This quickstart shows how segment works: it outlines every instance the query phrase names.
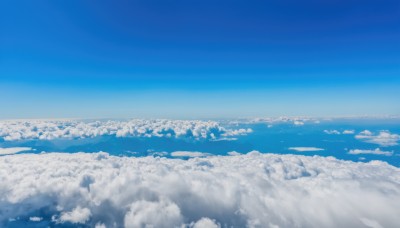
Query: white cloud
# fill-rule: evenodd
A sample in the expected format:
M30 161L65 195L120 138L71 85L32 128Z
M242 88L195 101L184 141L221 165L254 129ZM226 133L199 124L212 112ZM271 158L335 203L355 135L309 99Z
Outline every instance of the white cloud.
M318 151L322 151L325 149L314 147L290 147L287 149L296 151L301 152L309 152Z
M356 155L359 154L369 154L380 155L391 156L393 155L393 151L383 151L379 149L381 148L377 148L374 150L358 149L353 149L348 152L350 154Z
M304 125L304 122L297 120L296 120L292 123L297 126L301 126Z
M341 132L337 130L324 130L324 133L329 134L335 135L346 134L353 134L356 132L353 130L343 130L343 132Z
M183 222L183 218L181 212L179 208L175 203L167 201L161 199L160 201L148 201L142 200L134 202L130 207L130 209L125 216L124 222L126 228L146 227L150 224L154 227L179 227Z
M255 124L264 123L269 124L268 127L272 127L273 125L271 124L290 123L291 123L295 125L301 126L307 123L319 124L320 120L315 118L305 117L289 117L281 116L283 117L278 117L274 118L270 117L262 118L242 119L240 119L229 121L230 124Z
M373 133L372 132L368 130L363 130L365 131L360 132L360 135L373 135Z
M398 211L400 211L400 169L379 161L360 163L338 160L331 157L265 154L252 152L245 155L233 156L213 156L186 160L155 157L144 157L140 158L111 156L106 153L79 153L73 154L57 153L35 154L21 154L0 157L0 224L11 226L15 219L27 221L34 216L40 217L54 227L57 223L72 223L92 227L121 227L125 225L137 226L172 227L176 226L191 227L323 227L398 227Z
M27 151L31 150L33 148L27 147L17 147L5 148L1 148L0 146L0 155L4 155L15 154L20 152Z
M355 134L355 131L353 130L345 130L341 133L344 134Z
M236 151L233 151L226 153L231 156L235 156L242 155L242 154Z
M396 134L393 134L386 130L379 131L379 133L374 135L371 131L365 130L355 136L355 138L368 143L377 144L381 146L393 146L397 145L400 140L400 135Z
M333 134L340 135L341 133L339 131L335 130L324 130L324 133L329 134Z
M174 151L176 152L172 152L171 155L173 157L197 157L212 156L212 154L202 152L192 151Z
M37 217L33 216L35 217L30 217L29 220L33 222L39 222L43 220L43 218L41 217Z
M54 120L6 121L0 121L0 137L7 141L22 140L29 139L50 140L60 138L86 138L107 135L114 135L117 137L166 137L177 138L181 137L185 138L206 139L216 139L249 134L253 129L228 129L220 126L218 122L212 121L188 120L156 120L134 119L127 121L98 121L90 122L67 120Z
M59 220L60 223L70 222L73 223L81 223L83 224L89 220L91 215L91 211L87 208L82 208L79 206L78 206L70 212L63 212Z
M201 218L200 220L196 222L193 226L193 228L218 228L221 226L217 224L216 225L215 221L212 220L208 218Z

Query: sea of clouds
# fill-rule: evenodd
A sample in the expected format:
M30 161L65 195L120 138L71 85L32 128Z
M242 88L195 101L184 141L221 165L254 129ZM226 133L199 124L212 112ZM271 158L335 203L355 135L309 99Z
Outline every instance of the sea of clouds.
M107 135L114 135L118 137L168 137L183 138L206 139L216 139L248 134L253 131L250 129L227 129L221 126L218 122L212 121L190 120L158 120L134 119L126 121L89 121L67 120L16 120L0 121L0 138L6 141L23 140L50 140L60 138L86 138Z
M94 227L212 227L400 227L399 213L400 209L400 169L379 161L360 163L339 160L329 157L265 154L254 152L243 155L231 152L232 156L216 156L198 157L187 160L152 157L118 157L102 153L77 153L73 154L57 153L7 155L0 157L0 228L23 222L27 224L58 225L74 225Z

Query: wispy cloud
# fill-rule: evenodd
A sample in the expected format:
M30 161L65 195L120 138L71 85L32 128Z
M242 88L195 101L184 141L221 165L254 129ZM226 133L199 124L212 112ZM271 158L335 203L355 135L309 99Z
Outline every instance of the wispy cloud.
M353 130L344 130L341 132L337 130L324 130L324 133L327 134L333 135L348 134L353 134L356 132Z
M379 148L377 148L373 150L363 149L355 149L349 150L348 154L358 155L359 154L370 154L379 155L392 156L394 152L392 151L383 151Z
M300 152L310 152L317 151L321 151L325 150L323 148L311 147L290 147L287 149Z
M337 134L337 135L341 134L339 131L335 130L324 130L324 133L327 134Z

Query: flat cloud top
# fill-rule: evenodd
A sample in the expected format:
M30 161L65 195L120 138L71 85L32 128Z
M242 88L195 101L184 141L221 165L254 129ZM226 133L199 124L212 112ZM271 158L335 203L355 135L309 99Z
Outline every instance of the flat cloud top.
M173 157L197 157L212 156L212 154L202 152L192 151L174 151L176 152L172 152L171 155Z
M30 139L49 140L60 138L85 138L106 135L114 135L118 137L184 137L199 139L214 139L223 138L240 135L245 135L253 131L250 129L227 129L219 125L219 123L214 121L186 120L156 120L135 119L127 121L98 121L88 122L69 120L31 120L21 121L17 120L9 121L0 121L0 137L7 141Z
M360 163L338 160L331 157L265 154L252 152L245 155L198 157L187 160L147 157L140 158L111 156L106 153L84 153L68 154L60 153L7 155L0 158L0 226L6 226L21 220L31 223L48 221L48 225L61 224L85 224L92 227L111 227L115 226L142 227L149 225L160 227L243 227L363 227L370 225L386 227L399 227L398 213L400 209L400 169L379 161Z
M29 147L18 147L2 148L0 146L0 155L6 155L13 154L25 151L31 150L33 148Z
M323 148L311 147L290 147L287 149L300 152L308 152L321 151L325 150Z
M350 154L356 155L361 154L371 154L380 155L391 156L395 153L392 151L383 151L379 148L377 148L373 150L363 149L353 149L348 152Z

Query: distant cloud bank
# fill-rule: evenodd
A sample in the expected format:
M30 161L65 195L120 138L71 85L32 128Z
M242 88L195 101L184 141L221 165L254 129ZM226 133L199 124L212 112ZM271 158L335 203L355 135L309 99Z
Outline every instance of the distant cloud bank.
M3 121L0 122L0 137L7 141L20 140L32 140L36 139L43 140L50 140L60 138L86 138L107 135L114 135L117 137L168 137L183 138L206 139L228 139L230 137L252 133L252 129L227 129L219 125L219 123L214 121L186 120L151 120L135 119L127 121L96 121L90 122L67 120L53 120Z
M44 226L67 225L77 225L93 227L144 227L148 225L156 227L315 227L399 227L398 213L400 209L400 169L378 161L359 163L315 156L261 154L256 151L245 155L227 156L196 157L188 160L147 157L140 158L111 156L106 153L87 153L65 154L61 153L8 155L0 157L0 226L5 227L17 224L33 225L39 223Z

